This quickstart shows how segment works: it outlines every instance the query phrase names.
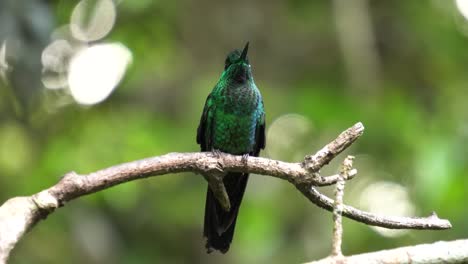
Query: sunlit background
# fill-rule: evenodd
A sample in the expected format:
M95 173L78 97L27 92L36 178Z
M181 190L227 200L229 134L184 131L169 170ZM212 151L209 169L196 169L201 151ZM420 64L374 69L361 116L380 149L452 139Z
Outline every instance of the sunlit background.
M30 195L56 183L63 174L71 170L86 173L115 164L170 152L199 151L194 138L206 97L220 76L226 54L250 41L249 54L256 82L263 94L267 117L267 147L262 156L289 161L299 161L307 154L313 153L349 126L361 120L366 126L366 134L339 158L324 169L323 174L335 174L344 155L354 154L358 176L346 185L345 202L362 209L385 215L426 216L435 210L441 217L450 219L454 227L447 231L396 231L371 227L349 220L344 221L344 254L352 254L401 246L468 237L468 208L465 203L468 184L468 0L387 1L353 0L316 1L296 0L243 1L60 0L0 0L0 203L13 196ZM248 185L231 250L225 255L205 253L202 231L206 185L201 177L186 173L130 182L74 201L59 210L29 233L13 252L11 263L296 263L327 257L331 248L331 214L314 206L288 183L271 177L253 176ZM325 194L332 195L332 188L323 188Z

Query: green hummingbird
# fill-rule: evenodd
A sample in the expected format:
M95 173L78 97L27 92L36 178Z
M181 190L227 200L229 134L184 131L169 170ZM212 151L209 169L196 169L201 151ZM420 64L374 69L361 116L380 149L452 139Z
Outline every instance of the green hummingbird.
M197 142L200 146L202 151L219 151L236 155L247 155L258 156L261 149L265 149L265 112L262 97L253 79L251 67L247 55L249 45L248 41L243 50L235 50L229 53L225 61L224 70L218 82L206 100L197 133ZM206 240L207 253L217 250L223 253L228 251L232 240L238 213L248 179L249 173L228 172L223 181L230 201L231 207L229 211L225 211L208 186L205 208L204 229L203 233Z

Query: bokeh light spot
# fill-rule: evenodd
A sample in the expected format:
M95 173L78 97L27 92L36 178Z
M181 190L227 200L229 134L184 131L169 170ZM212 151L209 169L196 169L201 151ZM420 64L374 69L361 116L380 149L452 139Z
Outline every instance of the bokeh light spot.
M111 43L107 44L100 44L85 48L75 54L70 63L68 79L69 88L73 97L78 103L88 105L99 103L108 97L123 77L127 67L132 60L132 55L129 49L120 43Z
M45 87L49 89L58 89L65 88L68 86L66 74L67 74L68 66L69 61L73 53L73 48L68 41L61 39L53 42L46 47L43 51L41 57L42 64L43 66L42 81Z
M410 199L406 188L396 183L385 181L381 181L369 185L363 190L359 198L360 206L365 210L379 215L396 216L412 216L415 212L415 208ZM381 235L388 237L395 237L400 236L408 232L407 230L397 230L371 226L371 228Z
M107 35L111 30L115 22L116 16L116 7L112 0L99 0L95 1L87 0L81 0L76 6L73 11L71 16L70 29L72 34L76 39L87 42L99 40Z
M267 135L267 143L266 143L268 155L272 158L282 160L292 160L306 153L307 149L304 143L311 135L312 123L305 117L298 114L287 114L277 118L269 127Z
M66 40L60 39L62 40L57 40L48 45L43 51L41 56L41 60L44 68L57 72L65 72L67 69L67 58L72 54L73 50L71 45Z
M6 74L9 69L9 65L7 64L6 57L6 41L3 41L2 45L0 49L0 78L3 78L6 82Z
M456 5L460 13L468 20L468 0L456 0Z

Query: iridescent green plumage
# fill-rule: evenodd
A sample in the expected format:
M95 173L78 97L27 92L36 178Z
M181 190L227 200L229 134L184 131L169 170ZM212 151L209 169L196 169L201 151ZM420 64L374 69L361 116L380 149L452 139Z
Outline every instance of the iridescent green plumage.
M223 152L239 155L246 154L256 156L265 146L265 118L263 102L261 95L253 80L251 69L247 56L248 42L242 53L238 50L231 52L226 59L224 71L215 87L206 100L197 135L197 141L200 145L202 151L219 150ZM224 182L231 204L231 211L224 211L208 187L205 215L204 235L207 239L206 246L209 252L213 249L226 253L231 243L239 208L248 179L248 174L238 173L229 173L224 177Z

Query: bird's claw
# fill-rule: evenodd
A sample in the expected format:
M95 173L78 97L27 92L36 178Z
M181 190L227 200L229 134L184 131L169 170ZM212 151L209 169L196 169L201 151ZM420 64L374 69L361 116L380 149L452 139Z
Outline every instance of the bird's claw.
M220 158L222 156L222 152L218 149L214 149L214 147L211 151L212 155L216 158Z
M243 164L247 166L249 155L247 152L246 154L244 154L243 153L242 158L241 160Z

